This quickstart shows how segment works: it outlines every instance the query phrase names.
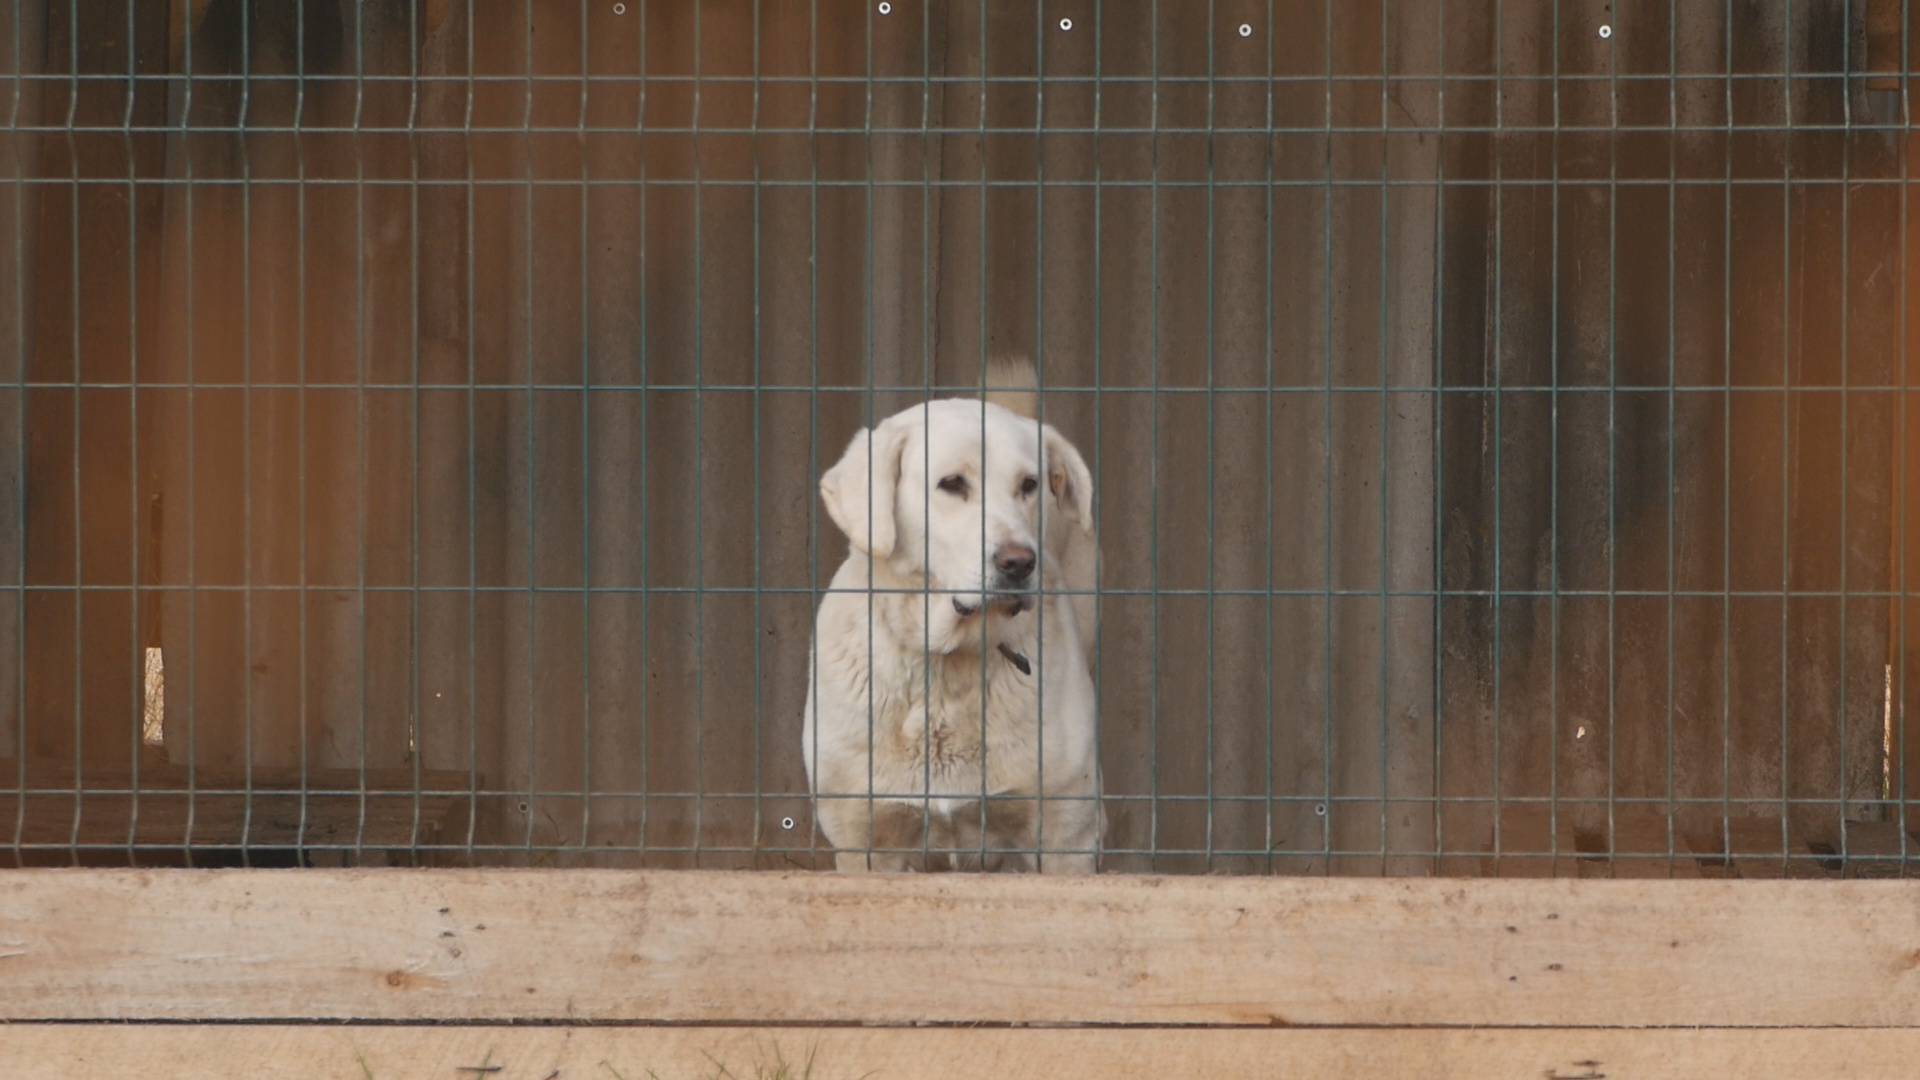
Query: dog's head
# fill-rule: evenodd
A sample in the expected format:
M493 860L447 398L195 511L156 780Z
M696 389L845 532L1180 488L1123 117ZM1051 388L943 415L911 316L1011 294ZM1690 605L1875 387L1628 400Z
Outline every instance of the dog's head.
M1044 570L1043 519L1064 515L1073 526L1091 530L1093 494L1089 470L1075 448L1053 428L979 400L947 399L912 407L855 436L844 455L821 479L821 493L831 516L857 549L888 564L900 577L924 577L931 591L951 597L952 608L964 618L992 605L1014 615L1030 607Z

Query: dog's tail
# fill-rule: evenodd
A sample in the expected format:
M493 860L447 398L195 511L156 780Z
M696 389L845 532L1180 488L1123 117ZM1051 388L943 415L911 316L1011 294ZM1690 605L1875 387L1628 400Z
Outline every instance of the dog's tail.
M1029 359L1001 357L989 360L986 366L984 399L989 403L999 405L1023 417L1035 418L1037 414L1037 373L1033 364Z

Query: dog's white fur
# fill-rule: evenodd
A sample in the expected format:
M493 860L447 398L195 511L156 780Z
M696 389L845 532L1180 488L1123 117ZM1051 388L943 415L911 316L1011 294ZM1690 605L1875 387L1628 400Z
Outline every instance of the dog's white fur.
M1093 659L1098 561L1091 476L1078 450L1054 428L1034 421L1031 364L999 362L989 366L989 400L944 399L909 408L858 434L819 485L827 510L852 544L818 610L803 730L803 750L818 820L842 870L923 868L922 851L958 867L997 868L1005 863L1048 872L1093 872L1104 823L1096 748ZM995 570L994 555L1023 547L1038 555L1030 579L1015 582ZM940 487L943 478L964 477L960 494ZM1010 652L1029 661L1031 674L1022 673Z

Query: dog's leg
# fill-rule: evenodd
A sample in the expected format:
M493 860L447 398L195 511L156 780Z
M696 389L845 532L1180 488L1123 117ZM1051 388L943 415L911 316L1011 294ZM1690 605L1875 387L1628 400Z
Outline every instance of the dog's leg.
M1036 842L1039 852L1036 869L1043 873L1068 874L1093 874L1097 867L1096 851L1102 831L1102 812L1097 796L1090 791L1073 791L1051 795L1041 801L1040 816L1043 827L1037 831Z
M1096 848L1103 830L1103 819L1098 799L1089 791L1062 791L1038 800L1021 792L990 799L988 848L1003 851L1010 868L1046 873L1089 874L1096 872Z
M1060 853L1043 853L1038 868L1041 873L1068 875L1090 875L1096 872L1097 861L1095 854L1075 851Z
M942 820L931 835L940 841L938 847L945 850L954 869L961 871L998 872L1002 867L1006 854L1000 849L1006 846L1007 838L996 831L991 816L983 831L981 805L977 802L964 805Z
M1009 792L991 797L987 802L985 845L991 870L1031 871L1035 869L1040 841L1035 828L1039 813L1038 803L1027 792ZM978 809L976 805L966 809L977 829ZM976 834L971 841L977 848L981 843L981 838Z
M918 808L898 803L873 801L855 798L822 800L818 813L830 841L834 843L836 869L843 872L903 872L918 868L918 857L924 831L924 820Z

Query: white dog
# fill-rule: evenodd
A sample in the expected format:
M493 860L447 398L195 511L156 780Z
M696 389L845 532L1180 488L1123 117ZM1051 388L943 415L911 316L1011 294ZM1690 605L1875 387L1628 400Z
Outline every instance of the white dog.
M1034 393L990 392L989 400L943 399L906 409L858 435L820 483L825 506L853 547L819 606L803 730L803 751L819 822L842 869L905 870L931 862L996 870L1005 861L1039 871L1092 872L1104 824L1096 749L1095 694L1092 676L1098 549L1094 528L1092 479L1082 457L1058 431L1033 419ZM995 363L988 385L1032 387L1032 365Z

